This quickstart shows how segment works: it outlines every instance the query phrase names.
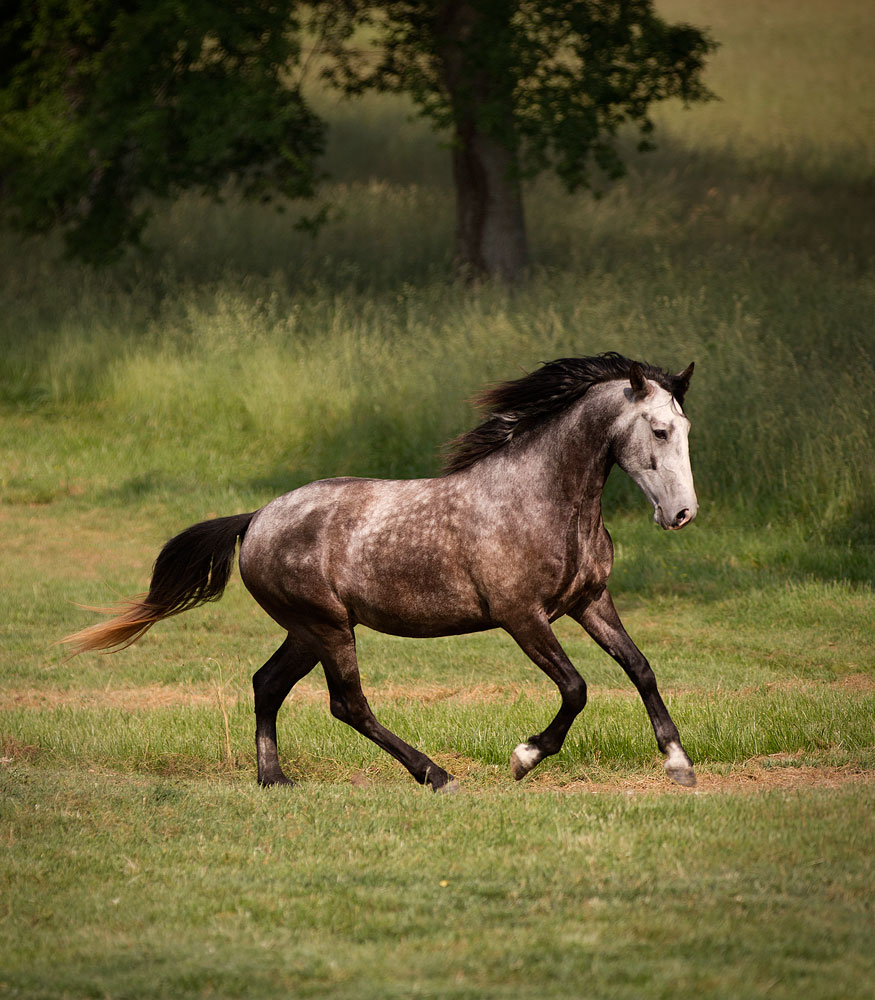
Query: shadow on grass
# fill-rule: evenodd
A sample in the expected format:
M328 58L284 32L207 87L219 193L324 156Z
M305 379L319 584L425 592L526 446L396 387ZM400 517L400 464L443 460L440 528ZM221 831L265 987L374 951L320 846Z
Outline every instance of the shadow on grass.
M871 265L875 223L868 208L875 193L875 182L845 179L840 164L812 175L802 158L756 167L730 152L695 152L666 134L655 153L641 156L630 142L620 143L629 172L626 179L605 188L604 197L597 200L588 192L567 196L550 176L526 186L534 264L549 271L600 272L639 264L657 245L663 258L694 268L696 259L721 253L772 256L776 250L793 258L803 253L816 263L838 265L860 275ZM286 270L290 287L299 290L314 282L343 289L384 290L430 280L450 280L453 191L448 174L449 154L433 136L414 133L404 156L386 156L386 135L368 132L368 124L349 120L343 126L344 141L356 149L321 197L335 207L334 219L316 239L296 233L288 217L263 215L251 233L240 209L231 201L220 207L203 202L186 218L186 245L198 247L195 255L184 248L175 229L158 210L152 233L156 260L182 278L205 279L238 271L248 275ZM240 226L239 239L229 239L224 216ZM372 216L362 206L374 197L382 207ZM406 200L380 196L391 191L407 191ZM305 204L291 213L309 211Z

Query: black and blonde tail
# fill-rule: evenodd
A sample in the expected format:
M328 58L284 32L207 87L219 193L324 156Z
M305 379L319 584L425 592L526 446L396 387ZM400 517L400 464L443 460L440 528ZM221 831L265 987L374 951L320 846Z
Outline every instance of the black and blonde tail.
M255 512L225 517L198 523L169 540L162 549L155 563L149 591L146 595L130 598L115 607L91 609L115 616L109 620L86 628L63 638L60 642L74 646L72 655L91 650L117 650L132 644L157 622L219 598L224 591L231 573L237 542L242 539Z

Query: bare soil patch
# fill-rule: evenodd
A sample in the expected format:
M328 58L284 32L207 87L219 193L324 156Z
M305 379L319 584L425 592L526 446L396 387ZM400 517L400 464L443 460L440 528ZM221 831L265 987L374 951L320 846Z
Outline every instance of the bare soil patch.
M27 688L7 690L1 697L4 707L45 708L68 706L109 707L140 711L163 707L215 705L220 693L227 708L240 701L251 701L252 695L235 687L175 685L156 685L130 687L85 689ZM437 684L390 684L366 686L369 697L375 701L410 701L426 704L444 701L453 701L460 704L479 702L513 701L520 697L535 698L544 696L545 686L518 684L441 685ZM327 688L316 682L303 682L295 687L287 703L303 702L309 704L327 702ZM630 693L619 690L611 693L617 695Z
M794 765L791 760L798 755L780 754L748 761L738 767L718 773L697 768L698 786L694 789L683 788L660 775L633 777L622 777L610 782L575 781L556 787L564 793L623 793L627 795L662 795L666 794L695 795L766 792L780 789L790 791L806 791L816 788L834 788L851 784L875 784L875 772L863 770L853 766L841 767ZM539 783L549 786L548 780Z
M2 699L3 707L33 709L63 707L93 707L118 708L134 711L176 706L216 705L218 692L214 689L174 685L148 685L138 687L77 690L46 688L32 688L5 692ZM236 699L235 695L226 693L225 704Z
M574 780L544 771L536 771L525 778L520 788L533 791L572 795L589 794L603 795L610 794L632 796L753 794L782 790L790 792L845 787L851 785L875 785L875 772L862 770L853 766L837 767L784 764L769 758L763 758L717 773L697 768L699 784L695 789L684 788L675 784L659 772L630 776L619 775L609 780ZM455 754L434 755L438 762L457 777L460 791L475 794L482 790L483 764ZM389 780L379 767L354 772L348 781L356 788L374 788ZM498 781L500 768L492 767ZM774 755L790 759L797 755Z
M133 687L78 689L43 687L8 689L0 696L0 707L45 708L68 706L108 707L139 711L163 707L215 705L220 693L227 708L241 701L251 701L251 692L234 685L166 685L154 684ZM412 702L426 704L449 701L459 704L512 702L518 699L555 699L555 690L543 683L494 683L445 685L433 683L387 683L371 685L365 682L366 694L375 702ZM800 680L782 681L738 689L738 695L761 690L796 690L807 688L835 688L855 693L867 693L875 690L875 677L867 674L854 674L832 681ZM323 683L306 679L295 687L288 702L321 703L327 701L327 692ZM627 687L592 687L592 697L638 698L631 685ZM675 687L663 690L665 694L682 694L690 688Z

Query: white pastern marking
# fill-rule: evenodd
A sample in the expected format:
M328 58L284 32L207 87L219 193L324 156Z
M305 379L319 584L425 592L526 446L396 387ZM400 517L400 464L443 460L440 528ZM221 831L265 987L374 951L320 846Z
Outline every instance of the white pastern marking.
M664 764L665 770L682 769L690 768L690 763L686 754L678 743L674 742L668 745L667 752L667 758Z
M667 746L667 757L664 766L667 775L671 780L684 787L695 788L697 784L694 768L679 743L673 742Z
M527 770L531 770L541 759L541 754L538 749L527 744L520 744L515 749L513 754L521 765Z

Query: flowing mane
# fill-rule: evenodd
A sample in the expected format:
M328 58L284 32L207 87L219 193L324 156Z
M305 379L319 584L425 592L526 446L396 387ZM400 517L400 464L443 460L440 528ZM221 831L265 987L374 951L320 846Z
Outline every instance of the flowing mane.
M597 356L559 359L544 364L533 372L519 379L500 383L484 391L474 399L474 405L490 414L482 423L451 441L445 448L445 461L442 474L446 475L469 467L506 444L514 437L562 411L583 396L591 386L609 381L629 379L631 367L637 364L646 378L655 382L674 396L682 404L687 385L686 380L645 362L636 362L615 352L608 352Z

